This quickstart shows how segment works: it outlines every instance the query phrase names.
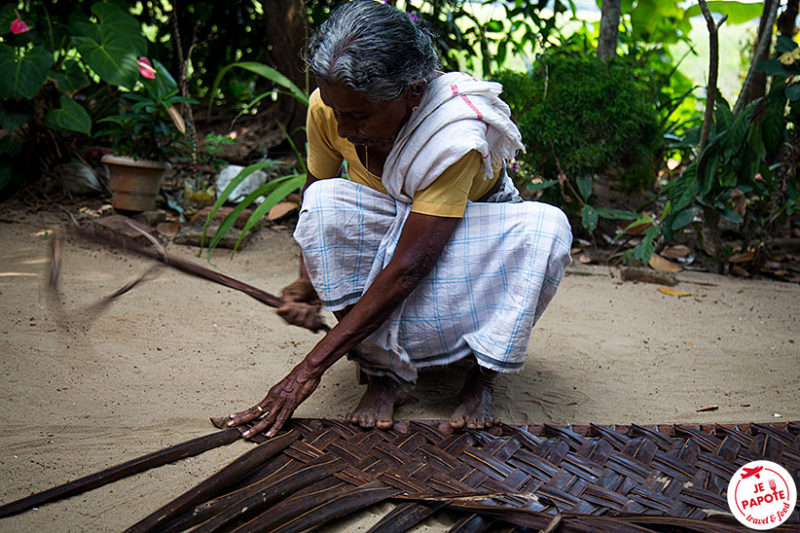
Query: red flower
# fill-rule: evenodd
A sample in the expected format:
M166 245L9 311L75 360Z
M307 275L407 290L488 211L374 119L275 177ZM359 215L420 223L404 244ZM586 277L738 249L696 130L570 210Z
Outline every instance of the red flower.
M137 63L139 68L140 74L144 77L150 79L154 79L156 72L152 66L148 58L143 56L138 59Z
M19 34L24 33L29 31L29 27L21 18L18 11L15 10L17 17L11 24L10 29L13 34Z

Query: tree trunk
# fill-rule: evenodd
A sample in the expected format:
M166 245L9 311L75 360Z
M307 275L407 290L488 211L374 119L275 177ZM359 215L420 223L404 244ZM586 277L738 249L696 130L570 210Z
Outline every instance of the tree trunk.
M599 59L605 60L615 57L618 41L619 27L619 23L621 15L621 0L602 0L601 17L598 40L597 55Z
M754 100L750 96L752 93L752 86L756 75L757 59L766 53L768 58L769 51L771 47L772 27L775 22L778 5L777 0L767 0L764 6L764 12L760 26L763 30L759 34L752 60L749 69L738 98L734 107L734 113L738 113L749 103Z
M752 83L747 98L747 102L751 102L766 95L767 76L765 72L754 72ZM772 25L768 29L766 26L767 19L773 3L780 1L778 0L766 0L764 3L764 10L761 17L757 34L756 43L761 41L764 32L768 32L770 41L772 37ZM761 50L761 52L758 56L754 56L752 61L756 65L769 59L770 55L770 47Z
M699 146L699 154L703 152L706 146L714 116L713 114L716 96L718 91L717 86L719 56L718 35L719 27L727 20L727 15L723 16L718 23L715 23L705 1L706 0L699 0L699 4L707 25L709 36L709 72L706 97L706 104Z
M800 0L789 0L783 13L779 16L777 21L778 33L783 36L788 38L793 39L795 30L795 24L798 14L798 6Z
M302 55L307 39L307 30L303 0L272 0L265 5L269 6L264 15L265 27L265 33L271 48L271 56L274 67L288 78L300 88L304 90L309 89L306 82L305 67ZM306 108L293 98L287 96L282 98L285 112L281 114L286 128L299 150L303 148L305 141L305 133L302 129L305 123Z

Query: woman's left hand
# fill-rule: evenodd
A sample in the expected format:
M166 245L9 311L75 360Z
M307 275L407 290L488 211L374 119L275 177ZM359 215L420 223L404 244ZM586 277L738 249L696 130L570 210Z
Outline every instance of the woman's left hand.
M241 425L261 417L255 426L243 433L243 437L248 438L258 433L266 431L266 436L271 438L276 434L298 406L316 389L320 382L321 372L314 372L307 362L303 361L299 364L284 378L270 389L266 397L257 404L249 409L230 415L226 426L232 427Z

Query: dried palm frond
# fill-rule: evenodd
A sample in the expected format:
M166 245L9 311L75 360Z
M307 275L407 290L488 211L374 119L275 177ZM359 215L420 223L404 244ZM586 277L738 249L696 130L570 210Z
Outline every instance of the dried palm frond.
M383 501L395 502L396 507L371 528L371 532L403 532L442 510L462 515L450 531L520 531L530 528L551 532L620 532L689 531L712 533L743 531L728 510L726 490L735 470L750 461L764 459L783 465L796 479L800 474L800 423L721 425L651 425L605 426L505 425L489 430L440 431L438 421L410 421L390 430L365 430L337 420L294 419L286 431L271 439L257 435L258 446L132 527L127 531L255 531L298 532L324 524ZM0 518L52 500L35 496L0 507ZM240 430L227 429L215 440L190 448L194 451L234 440ZM778 531L800 531L800 511L796 510ZM78 493L57 488L48 491L59 497Z

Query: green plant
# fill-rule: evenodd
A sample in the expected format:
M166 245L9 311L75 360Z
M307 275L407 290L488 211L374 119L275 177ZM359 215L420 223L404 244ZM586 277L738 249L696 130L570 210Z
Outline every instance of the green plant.
M176 106L185 103L199 103L194 99L179 96L176 82L160 62L155 61L154 70L155 77L151 79L145 78L141 80L142 91L132 92L123 94L123 112L98 120L107 127L95 135L99 137L104 137L110 140L111 149L115 154L127 156L137 159L145 159L157 161L167 161L185 154L190 150L189 142L186 136L186 124Z
M199 163L206 164L209 172L218 173L227 162L223 159L216 157L224 151L225 147L235 144L236 140L228 136L215 133L210 133L205 136L204 151L207 157L203 157Z
M226 233L232 229L239 216L250 206L260 198L265 198L252 213L241 232L234 249L238 249L244 237L269 211L273 207L293 192L301 188L306 183L307 173L303 156L287 131L279 124L287 141L295 153L297 163L293 171L279 178L270 181L259 187L239 202L236 206L221 222L208 246L209 255ZM257 74L283 88L281 92L288 94L303 104L308 106L308 95L278 71L266 65L250 62L239 62L228 66L221 70L215 80L212 91L212 96L216 94L221 81L227 72L233 68L244 69ZM201 249L206 237L207 231L215 215L228 200L233 190L253 173L264 168L277 168L281 163L274 160L264 160L248 166L241 170L219 194L206 220L201 241ZM272 92L268 91L257 96L246 108L251 107Z
M583 227L590 233L596 229L599 218L624 219L638 218L633 212L593 206L593 175L600 174L615 176L620 187L629 191L649 187L654 181L661 140L657 116L645 97L646 91L636 83L629 67L618 61L603 62L594 58L555 53L541 57L532 74L507 71L500 72L495 78L504 85L503 97L509 104L522 134L526 150L521 159L525 171L517 184L528 190L543 190L543 200L560 205L572 213L580 216Z
M780 156L782 148L793 131L787 110L786 78L774 80L767 96L752 103L735 115L723 99L718 100L707 146L685 169L681 175L667 183L661 192L666 203L662 215L648 231L642 243L627 252L626 259L647 263L656 246L655 242L661 234L667 242L689 227L695 226L697 235L704 236L711 242L702 243L722 270L732 250L726 250L721 241L721 225L725 224L741 236L742 249L753 249L768 240L770 227L781 217L791 216L795 211L797 203L796 163L783 169L787 174L782 175ZM687 145L696 146L700 133L695 129L684 139ZM778 190L784 194L780 202L772 201Z
M26 3L27 10L19 12L15 9L16 2L0 7L0 92L0 126L6 133L0 141L0 192L21 184L21 176L36 177L35 169L46 170L47 165L69 158L79 144L88 141L94 122L115 106L119 96L118 89L134 89L140 77L139 59L146 55L148 46L137 20L115 4L97 2L87 11L88 3L62 3L57 5L43 2ZM24 31L11 31L16 20L24 21ZM16 30L23 27L17 22Z

